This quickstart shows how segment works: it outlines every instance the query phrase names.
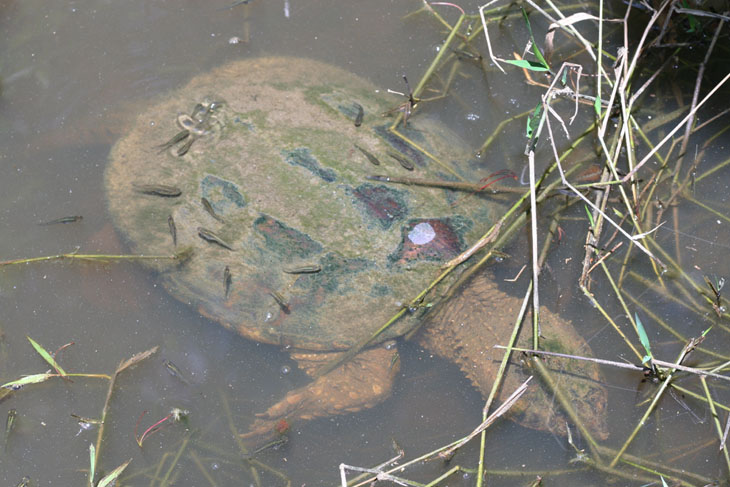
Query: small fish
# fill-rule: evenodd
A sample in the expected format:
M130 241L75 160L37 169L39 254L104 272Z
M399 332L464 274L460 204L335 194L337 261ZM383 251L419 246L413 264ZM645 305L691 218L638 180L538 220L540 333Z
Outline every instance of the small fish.
M173 244L176 248L177 242L177 232L175 223L172 215L169 215L167 220L170 234L171 234L173 242Z
M217 215L214 209L208 199L204 197L201 198L201 203L204 208L212 217L218 221L223 223L224 221L221 217Z
M182 264L183 264L193 257L194 253L194 249L192 245L190 245L180 249L175 252L174 256L175 260Z
M483 57L479 54L475 54L471 52L465 50L455 49L451 49L460 61L461 60L467 59L475 61L480 61Z
M404 168L412 172L415 168L414 164L407 158L401 155L394 152L388 152L388 155L399 162L403 168Z
M355 143L355 147L374 165L378 166L380 165L380 161L371 153L365 149L356 144Z
M364 115L364 111L363 107L359 104L358 103L354 103L354 105L357 111L357 114L355 119L354 122L355 127L360 127L363 121Z
M190 131L186 129L179 132L166 142L156 147L160 149L159 152L160 153L164 152L180 142L184 140L190 136Z
M164 360L163 364L171 376L175 377L185 384L189 386L189 382L185 378L181 370L173 363L169 360Z
M82 423L90 425L104 424L104 422L98 419L89 418L80 416L79 415L71 414L72 417L77 420L77 422L81 424Z
M5 446L7 449L8 441L9 437L15 426L17 415L17 409L10 409L7 414L5 433Z
M396 351L393 355L391 359L391 361L389 365L389 369L392 369L397 364L400 359L399 353Z
M249 4L252 0L240 0L236 1L230 5L219 8L215 10L228 10L240 5L245 5Z
M211 231L202 227L198 227L198 235L203 239L209 242L214 243L222 247L232 251L234 249L230 245L224 241L214 233Z
M63 224L79 222L83 219L83 216L77 215L69 216L63 217L49 221L39 223L39 225L46 226L46 225Z
M390 182L391 178L387 176L383 175L367 175L365 179L377 181L386 182Z
M15 486L18 487L30 487L30 484L31 480L29 477L25 476L21 479L21 481Z
M277 303L285 314L290 314L291 311L283 296L279 293L276 291L271 291L269 293Z
M260 453L269 449L273 449L275 450L288 443L288 436L284 435L260 447L254 451L251 455L256 455Z
M177 197L181 195L182 191L178 188L174 186L161 184L134 184L133 186L137 192L149 195L165 197Z
M82 432L91 430L95 425L103 424L103 421L79 416L74 414L70 414L77 422L79 426L79 430L75 436L78 437Z
M288 274L315 274L323 269L319 264L312 264L310 265L305 265L297 267L289 267L283 270Z
M391 448L395 454L399 456L399 457L403 457L405 454L404 450L400 444L393 438L391 436Z
M229 266L226 266L224 270L224 275L223 273L224 278L225 294L225 299L228 299L229 294L231 285L232 283L232 277L231 272Z
M321 266L317 264L313 264L311 265L307 265L296 267L283 269L283 272L290 274L308 274L317 273L321 271Z
M180 157L184 156L189 151L196 139L196 137L190 137L188 141L179 148L176 154Z

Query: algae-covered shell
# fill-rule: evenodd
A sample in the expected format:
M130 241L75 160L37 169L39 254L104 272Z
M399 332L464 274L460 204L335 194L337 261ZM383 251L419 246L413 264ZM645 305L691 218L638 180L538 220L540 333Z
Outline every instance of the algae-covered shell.
M442 125L415 115L397 129L410 140L410 144L387 130L392 120L381 115L400 102L384 98L370 83L352 74L317 61L281 57L237 61L194 78L187 85L142 111L132 129L113 146L105 178L110 214L136 254L171 254L175 252L169 219L174 222L178 247L194 246L193 256L183 264L153 263L170 293L181 301L192 304L204 314L255 340L310 350L343 350L377 329L439 274L440 266L476 240L485 229L489 214L480 195L463 198L449 190L418 186L393 185L366 179L367 174L434 179L472 179L458 167L467 154L463 142ZM178 117L192 110L205 130L189 135L187 152L179 157L179 145L160 152L159 146L179 132ZM145 184L169 185L182 190L178 198L140 193L134 187ZM416 321L407 315L379 339L385 340L406 332ZM388 153L394 152L411 160L416 170L408 171ZM365 116L361 126L354 126L360 105ZM360 147L381 161L375 167ZM197 104L214 108L205 118ZM232 248L212 241L211 234ZM310 272L290 273L300 267Z

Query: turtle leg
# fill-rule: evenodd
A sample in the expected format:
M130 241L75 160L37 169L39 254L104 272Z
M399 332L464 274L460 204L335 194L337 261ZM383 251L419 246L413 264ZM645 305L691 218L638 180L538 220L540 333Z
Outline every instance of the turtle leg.
M394 348L389 350L381 346L363 351L350 361L322 376L317 378L307 385L289 392L285 397L262 413L258 414L249 431L240 436L258 445L286 432L290 424L317 418L354 412L377 405L390 395L394 376L398 372L399 364ZM293 353L291 357L312 377L319 368L337 357L338 353Z
M420 344L432 352L456 363L485 397L489 396L504 352L493 348L495 344L503 345L508 342L515 318L521 305L521 299L504 293L486 275L480 274L473 277L456 296L441 305L426 320L419 337ZM553 371L553 380L560 388L586 429L597 439L607 439L608 429L606 424L607 392L602 385L598 366L590 362L546 359L543 363ZM536 375L525 394L510 410L507 417L526 427L544 431L550 431L563 436L567 435L566 423L568 419L552 389L540 381L538 371L529 369L530 360L521 360L521 354L513 354L513 360L509 366L498 397L500 402L507 398L529 375ZM551 351L581 355L593 355L588 345L569 322L547 309L540 309L542 346ZM518 346L531 349L529 330L523 330ZM526 318L524 323L530 323L532 319Z

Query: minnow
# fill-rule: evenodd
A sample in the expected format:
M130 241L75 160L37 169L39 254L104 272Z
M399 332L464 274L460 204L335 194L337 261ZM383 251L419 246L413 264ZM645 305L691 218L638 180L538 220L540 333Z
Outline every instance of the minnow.
M167 220L170 234L171 234L173 242L173 244L176 248L177 242L177 232L175 223L172 215L169 215Z
M182 264L189 260L194 254L194 249L192 245L181 248L175 252L174 256L175 260L176 260Z
M285 314L290 314L290 309L284 298L281 294L276 291L270 291L269 293L277 303Z
M354 105L357 111L357 114L355 118L354 123L355 127L360 127L363 121L364 115L364 111L363 107L359 104L358 103L354 103Z
M402 458L405 454L403 447L393 438L391 438L391 448L396 455Z
M224 241L214 233L211 231L202 227L198 227L198 233L199 237L209 242L214 243L220 246L232 251L233 249L229 244Z
M256 455L260 453L269 449L273 449L275 450L284 445L288 443L289 439L287 435L284 435L260 447L254 451L251 455L252 456Z
M229 294L231 285L232 283L232 277L231 272L229 266L226 266L223 273L224 279L225 295L225 299L228 299Z
M317 273L321 271L321 266L316 264L311 265L306 265L297 267L289 268L283 268L283 272L290 274L308 274Z
M177 197L181 195L182 191L178 188L174 186L161 184L134 184L133 186L136 191L144 194L156 196L167 197Z
M49 221L40 223L38 224L44 226L47 225L74 223L82 220L84 216L77 215L69 216L63 217Z
M178 378L179 380L189 386L189 382L185 378L180 369L173 363L169 360L164 360L163 364L169 373L174 377Z
M377 181L386 182L391 182L391 178L387 176L383 175L369 175L365 177L365 179Z
M181 146L176 153L177 155L181 157L185 155L189 151L196 139L196 137L190 137L186 142L186 143Z
M380 161L371 153L365 149L356 144L355 143L355 147L374 165L378 166L380 165Z
M157 146L156 147L160 149L159 152L160 153L164 152L180 142L184 140L190 136L190 130L184 129L175 135L165 143Z
M388 155L399 162L403 168L408 169L406 170L413 171L415 168L414 164L410 161L410 160L403 156L394 152L388 152Z
M5 447L7 448L8 443L8 439L15 426L17 415L17 409L10 409L7 414L5 433Z
M215 10L228 10L240 5L247 5L253 0L239 0L228 6L221 7Z
M208 199L204 197L201 198L201 203L205 210L215 219L220 222L224 222L224 221L221 217L217 215L214 209Z
M83 423L88 425L105 424L102 420L84 417L75 414L71 414L71 416L75 419L76 419L79 424Z

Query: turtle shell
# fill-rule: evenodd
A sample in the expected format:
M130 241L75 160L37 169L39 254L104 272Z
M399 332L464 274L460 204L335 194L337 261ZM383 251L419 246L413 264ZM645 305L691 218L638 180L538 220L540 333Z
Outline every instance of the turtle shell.
M129 132L114 145L105 175L109 209L115 223L136 254L172 254L184 245L193 247L193 256L178 266L162 260L148 262L159 271L165 287L176 298L197 307L201 313L255 340L307 350L344 350L379 328L439 274L440 265L462 252L485 231L489 213L480 195L463 198L454 191L429 187L394 185L365 178L370 174L451 180L470 179L455 161L466 159L466 145L442 124L412 117L398 128L406 140L387 130L393 120L382 115L402 100L382 96L368 81L340 69L312 60L276 57L237 61L192 79L188 85L143 110ZM403 334L416 323L408 312L378 339L384 340ZM187 129L188 135L162 152L159 145ZM404 164L392 156L406 157ZM165 184L171 188L149 188Z

